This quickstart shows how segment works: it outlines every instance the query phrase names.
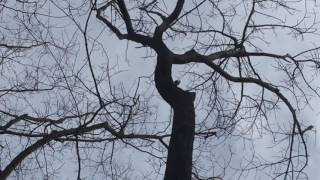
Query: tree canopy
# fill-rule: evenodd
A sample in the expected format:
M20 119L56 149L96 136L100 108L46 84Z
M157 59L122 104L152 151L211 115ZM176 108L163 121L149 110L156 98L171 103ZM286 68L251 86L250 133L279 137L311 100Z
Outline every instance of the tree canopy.
M310 137L315 129L316 116L311 105L319 99L319 31L317 2L304 0L291 1L287 0L128 0L25 0L9 1L3 0L0 4L0 156L0 179L58 179L62 177L70 177L80 179L163 179L167 180L242 179L309 179L306 169L310 163Z

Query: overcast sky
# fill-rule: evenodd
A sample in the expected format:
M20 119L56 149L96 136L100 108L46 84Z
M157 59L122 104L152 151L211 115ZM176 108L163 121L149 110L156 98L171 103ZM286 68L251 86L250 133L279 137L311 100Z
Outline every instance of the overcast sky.
M93 38L98 37L100 32L104 31L98 39L107 52L96 51L92 54L94 66L98 69L99 65L104 66L107 60L111 66L117 65L115 72L121 72L113 76L115 84L122 82L127 89L136 85L139 77L152 77L156 58L146 56L155 54L150 49L144 48L137 44L130 42L118 40L113 34L102 29L103 26L96 21L93 15L92 23L89 27L89 34ZM299 119L303 120L307 125L311 124L315 126L314 130L308 132L307 136L308 148L310 157L308 167L305 169L311 180L317 180L320 175L318 168L320 161L320 137L318 131L320 127L319 116L320 103L320 98L311 98L310 102L312 109L308 107L298 114ZM267 45L261 41L255 41L257 45L267 52L295 54L308 48L311 48L320 44L313 44L320 42L319 36L310 35L306 35L302 42L299 37L298 40L291 38L286 31L273 31L260 35L271 43ZM268 158L276 156L278 152L270 148L271 137L267 136L263 136L252 143L243 141L235 137L230 136L228 141L220 147L215 147L214 151L208 153L212 153L217 159L229 157L229 152L225 151L224 147L231 147L234 154L231 162L231 166L239 165L241 159L245 156L250 157L250 145L255 145L256 152L263 154ZM119 164L132 164L133 176L143 174L151 169L149 156L143 153L132 150L128 151L129 150L119 150L115 159ZM158 108L157 120L162 120L167 121L170 116L170 107L160 99L153 84L149 85L147 80L143 80L143 84L140 88L140 93L147 93L144 95L150 95L153 91L156 95L150 103ZM75 179L76 175L76 168L71 166L76 166L76 158L74 154L74 150L63 152L64 156L60 158L65 162L61 169L61 179ZM270 81L279 81L279 74L268 71L269 61L271 59L256 58L256 66L260 73ZM192 40L187 38L177 38L173 41L168 40L167 45L176 53L187 51ZM286 107L281 107L281 110L276 113L271 115L270 121L293 121ZM75 26L66 23L63 36L55 35L65 39L71 38ZM174 67L174 78L180 78L185 70L185 66ZM83 41L79 35L80 48L78 54L81 60L85 54L82 45ZM226 179L233 179L238 176L233 176L233 170L229 168L226 172ZM244 22L241 17L235 17L240 20L233 23L235 29L242 26ZM223 137L210 138L214 145L223 142ZM188 89L189 85L186 78L182 78L181 87ZM258 89L254 86L246 86L247 92L255 93ZM175 1L165 0L169 10L174 7ZM257 176L250 176L243 179L250 179L254 180L262 174L267 172L257 172ZM162 177L152 175L144 177L147 179L162 179ZM84 167L83 175L87 171L92 174L92 168L88 168ZM295 22L297 17L288 17L288 22ZM314 4L310 2L307 7L318 9ZM206 69L200 65L197 70L201 71ZM40 102L41 99L34 99L30 101ZM273 12L279 13L279 17L283 16L283 12ZM198 120L204 115L197 114ZM186 10L190 4L186 2ZM52 6L52 10L57 11L57 9ZM89 74L89 69L83 72ZM265 176L262 180L271 178ZM318 81L315 85L320 85L320 81ZM211 169L207 172L212 172L215 170ZM206 10L203 6L201 10ZM82 16L79 21L83 21ZM226 96L230 95L226 91ZM41 102L37 105L41 107ZM61 32L55 32L57 35ZM265 20L261 17L261 21ZM199 109L198 113L202 112ZM300 4L298 7L304 5ZM314 80L316 82L318 78Z

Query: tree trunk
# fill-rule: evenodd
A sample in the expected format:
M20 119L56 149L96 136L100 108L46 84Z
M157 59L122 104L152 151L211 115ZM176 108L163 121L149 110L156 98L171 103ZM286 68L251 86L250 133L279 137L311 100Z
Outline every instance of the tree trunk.
M168 152L165 175L164 180L191 180L192 170L192 157L194 136L195 126L195 118L194 103L195 93L191 92L185 91L175 85L172 78L171 72L172 66L170 53L158 53L157 64L155 72L155 79L156 87L158 91L164 100L172 107L174 111L171 137Z

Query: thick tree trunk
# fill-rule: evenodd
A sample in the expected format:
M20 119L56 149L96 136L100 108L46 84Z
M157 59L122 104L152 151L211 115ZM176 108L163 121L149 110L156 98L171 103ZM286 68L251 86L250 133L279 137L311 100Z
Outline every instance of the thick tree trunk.
M195 93L191 92L185 91L175 85L174 85L171 74L172 64L171 57L169 53L164 53L158 52L158 56L156 69L155 74L155 81L157 89L165 101L170 104L174 112L172 128L172 133L169 146L164 180L191 180L192 168L192 157L194 136L195 126L195 120L194 103Z

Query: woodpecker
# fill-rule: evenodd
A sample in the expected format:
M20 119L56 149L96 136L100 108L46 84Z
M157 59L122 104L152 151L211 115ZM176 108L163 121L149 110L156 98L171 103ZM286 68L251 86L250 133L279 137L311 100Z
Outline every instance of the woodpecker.
M176 80L173 82L175 86L178 86L180 84L180 80Z

